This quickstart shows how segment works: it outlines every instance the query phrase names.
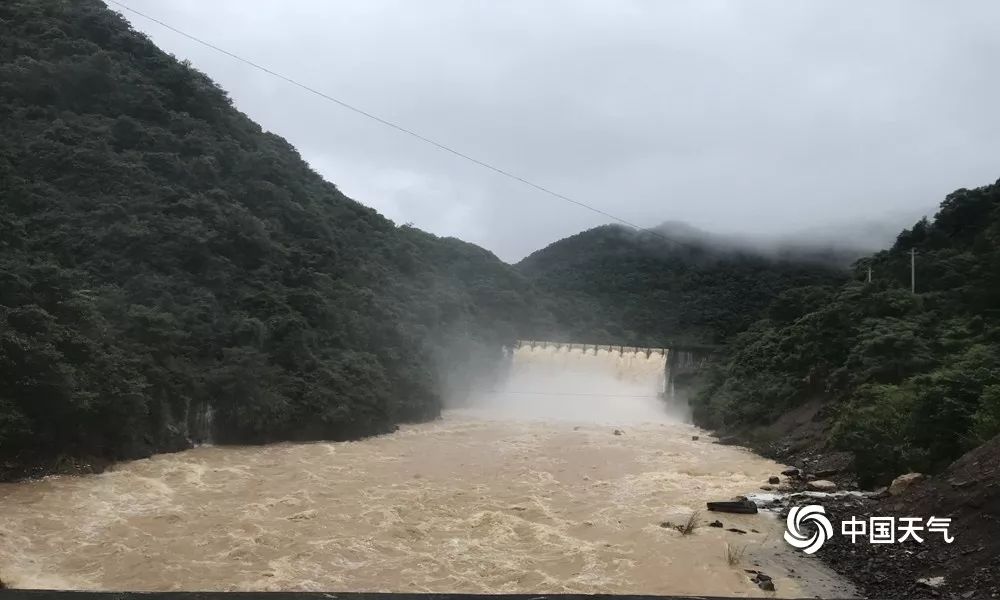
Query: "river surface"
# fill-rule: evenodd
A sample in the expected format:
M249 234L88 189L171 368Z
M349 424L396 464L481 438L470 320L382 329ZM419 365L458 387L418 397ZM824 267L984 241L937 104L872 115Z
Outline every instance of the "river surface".
M692 426L640 416L619 424L512 418L510 414L467 409L447 411L440 421L404 427L394 434L354 442L290 444L248 447L207 447L121 464L111 471L91 476L60 476L0 486L0 576L12 587L101 590L321 590L328 591L608 593L762 595L743 570L760 568L774 578L778 596L845 595L847 589L816 561L783 545L783 523L771 515L699 515L700 527L686 537L661 522L683 522L706 502L755 491L782 467L739 448L719 445ZM717 517L746 535L706 526ZM743 555L739 564L728 564L727 545Z

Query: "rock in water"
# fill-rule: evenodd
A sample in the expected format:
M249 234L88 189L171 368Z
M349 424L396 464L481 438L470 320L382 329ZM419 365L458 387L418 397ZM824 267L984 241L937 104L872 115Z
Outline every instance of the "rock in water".
M785 470L781 472L781 476L782 475L790 477L796 477L800 475L799 469L795 468Z
M770 476L768 480L768 484L770 484L775 485L780 484L780 478L776 476Z
M825 480L815 480L810 482L806 485L808 489L813 491L830 492L837 490L837 484L831 481Z
M623 435L623 433L620 429L616 429L612 432L615 436L619 436Z
M759 571L752 571L748 570L747 573L752 573L751 581L759 586L759 588L765 591L776 591L771 577Z
M709 511L748 514L755 514L759 511L755 503L743 497L741 497L733 501L708 502L707 507Z
M903 493L908 489L925 478L923 474L913 472L899 476L894 479L888 489L888 493L893 496L897 496Z

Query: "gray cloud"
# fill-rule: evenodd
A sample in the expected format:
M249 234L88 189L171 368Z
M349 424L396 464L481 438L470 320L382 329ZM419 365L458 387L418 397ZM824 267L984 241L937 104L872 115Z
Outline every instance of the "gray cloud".
M679 219L706 230L772 236L854 219L865 222L927 212L951 189L987 184L1000 177L1000 81L995 74L1000 55L1000 3L991 0L843 2L689 0L685 2L567 0L494 2L486 0L284 0L125 0L130 6L346 101L572 197L641 225ZM400 222L410 222L433 233L462 237L513 261L550 242L609 219L539 193L374 123L126 12L131 22L166 50L193 63L229 91L239 109L296 145L311 165L349 195Z

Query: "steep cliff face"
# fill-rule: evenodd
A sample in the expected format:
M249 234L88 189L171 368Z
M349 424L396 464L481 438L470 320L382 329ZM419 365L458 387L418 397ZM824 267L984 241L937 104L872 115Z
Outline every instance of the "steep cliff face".
M225 93L201 73L162 52L97 0L17 0L0 4L0 191L0 461L7 473L18 474L30 463L128 458L181 448L208 437L229 441L348 437L386 431L399 421L435 417L443 395L477 383L504 343L543 323L527 279L479 247L399 226L350 199L311 170L292 147L233 108ZM440 375L443 363L464 366L470 375L458 381Z

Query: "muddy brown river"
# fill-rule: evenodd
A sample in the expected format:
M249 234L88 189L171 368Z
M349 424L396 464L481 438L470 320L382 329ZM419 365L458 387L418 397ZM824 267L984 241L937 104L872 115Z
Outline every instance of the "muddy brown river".
M452 592L553 592L759 595L742 569L761 568L775 579L779 597L805 596L838 583L813 560L796 554L781 541L782 523L767 515L719 515L726 526L761 532L741 535L702 525L690 536L659 526L662 521L682 522L707 501L753 491L779 467L740 449L690 438L704 433L682 424L623 425L617 437L608 425L489 420L469 411L448 413L440 422L406 427L394 434L358 442L271 445L264 447L208 447L132 462L98 476L60 477L0 486L0 573L13 587L106 590L329 590ZM727 544L746 551L740 565L727 564Z
M0 486L0 575L11 587L94 590L291 590L514 593L604 593L762 595L743 569L760 569L774 578L778 597L849 595L849 589L818 562L784 545L783 523L771 515L699 515L700 527L687 537L661 522L681 523L708 501L755 491L782 467L742 449L713 443L705 432L681 423L647 398L585 396L555 397L555 410L546 415L544 398L514 393L498 404L447 411L440 421L403 427L397 433L355 442L292 444L246 447L207 447L125 463L100 475L53 477ZM742 535L706 525L715 518L749 533ZM516 385L543 385L525 375ZM729 553L743 555L737 564L729 564Z

